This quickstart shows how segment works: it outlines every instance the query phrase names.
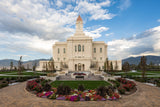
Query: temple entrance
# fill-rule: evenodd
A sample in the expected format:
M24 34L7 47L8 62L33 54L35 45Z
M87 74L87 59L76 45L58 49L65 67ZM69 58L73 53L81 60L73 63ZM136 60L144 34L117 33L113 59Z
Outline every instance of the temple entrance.
M81 64L79 62L78 67L78 71L81 71Z

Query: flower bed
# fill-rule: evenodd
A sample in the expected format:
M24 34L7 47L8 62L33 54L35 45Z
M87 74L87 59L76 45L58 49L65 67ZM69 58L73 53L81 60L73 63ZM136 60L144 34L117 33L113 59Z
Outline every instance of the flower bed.
M136 84L132 81L127 80L123 78L119 78L116 80L122 84L118 87L119 94L120 93L121 94L125 94L126 91L129 92L133 90L135 90L135 88Z
M102 86L96 89L92 90L84 90L84 88L81 84L78 88L78 90L76 89L72 89L71 91L70 87L61 85L57 88L54 87L46 88L47 85L44 85L44 79L38 79L40 80L35 80L29 81L28 80L26 89L29 91L34 91L34 92L38 97L45 98L60 100L77 101L98 101L115 100L121 98L121 96L113 91L112 90L111 86L107 88L104 86ZM45 82L45 83L49 85L49 81ZM43 86L42 84L43 82Z

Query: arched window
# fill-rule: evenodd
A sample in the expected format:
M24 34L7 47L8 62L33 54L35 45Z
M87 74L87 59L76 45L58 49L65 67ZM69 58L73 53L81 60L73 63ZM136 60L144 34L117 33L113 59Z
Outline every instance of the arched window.
M78 48L79 53L81 50L81 45L79 43Z
M82 51L84 52L84 44L82 47Z

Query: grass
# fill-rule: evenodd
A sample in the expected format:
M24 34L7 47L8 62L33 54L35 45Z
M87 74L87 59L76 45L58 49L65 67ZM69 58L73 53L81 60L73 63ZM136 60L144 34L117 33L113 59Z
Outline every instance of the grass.
M83 84L86 90L87 89L95 89L99 87L100 86L107 86L111 85L111 84L105 81L55 81L50 84L54 87L57 87L61 84L70 86L72 89L77 89L79 84Z
M33 72L27 72L23 71L22 73L21 71L21 75L32 75L30 76L39 75L43 75L47 73L40 73L35 71L35 73ZM18 72L4 72L6 73L2 73L0 74L11 75L18 75Z
M6 71L4 72L0 72L0 74L4 74L11 73L17 73L19 71Z

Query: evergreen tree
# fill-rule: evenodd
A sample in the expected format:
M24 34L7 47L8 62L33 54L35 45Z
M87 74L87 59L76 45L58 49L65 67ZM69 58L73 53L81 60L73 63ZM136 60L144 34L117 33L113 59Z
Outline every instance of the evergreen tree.
M20 56L20 60L18 62L18 74L21 74L22 70L22 56Z
M115 70L118 70L118 64L116 60Z
M113 71L113 65L111 61L110 64L110 70Z
M140 65L142 72L142 76L144 79L146 70L147 65L146 62L147 60L145 56L142 56L141 59Z
M13 62L11 60L10 65L10 70L14 69L13 68Z
M127 61L123 63L125 64L122 65L122 68L125 72L127 76L127 71L131 70L130 69L130 66L128 62Z

